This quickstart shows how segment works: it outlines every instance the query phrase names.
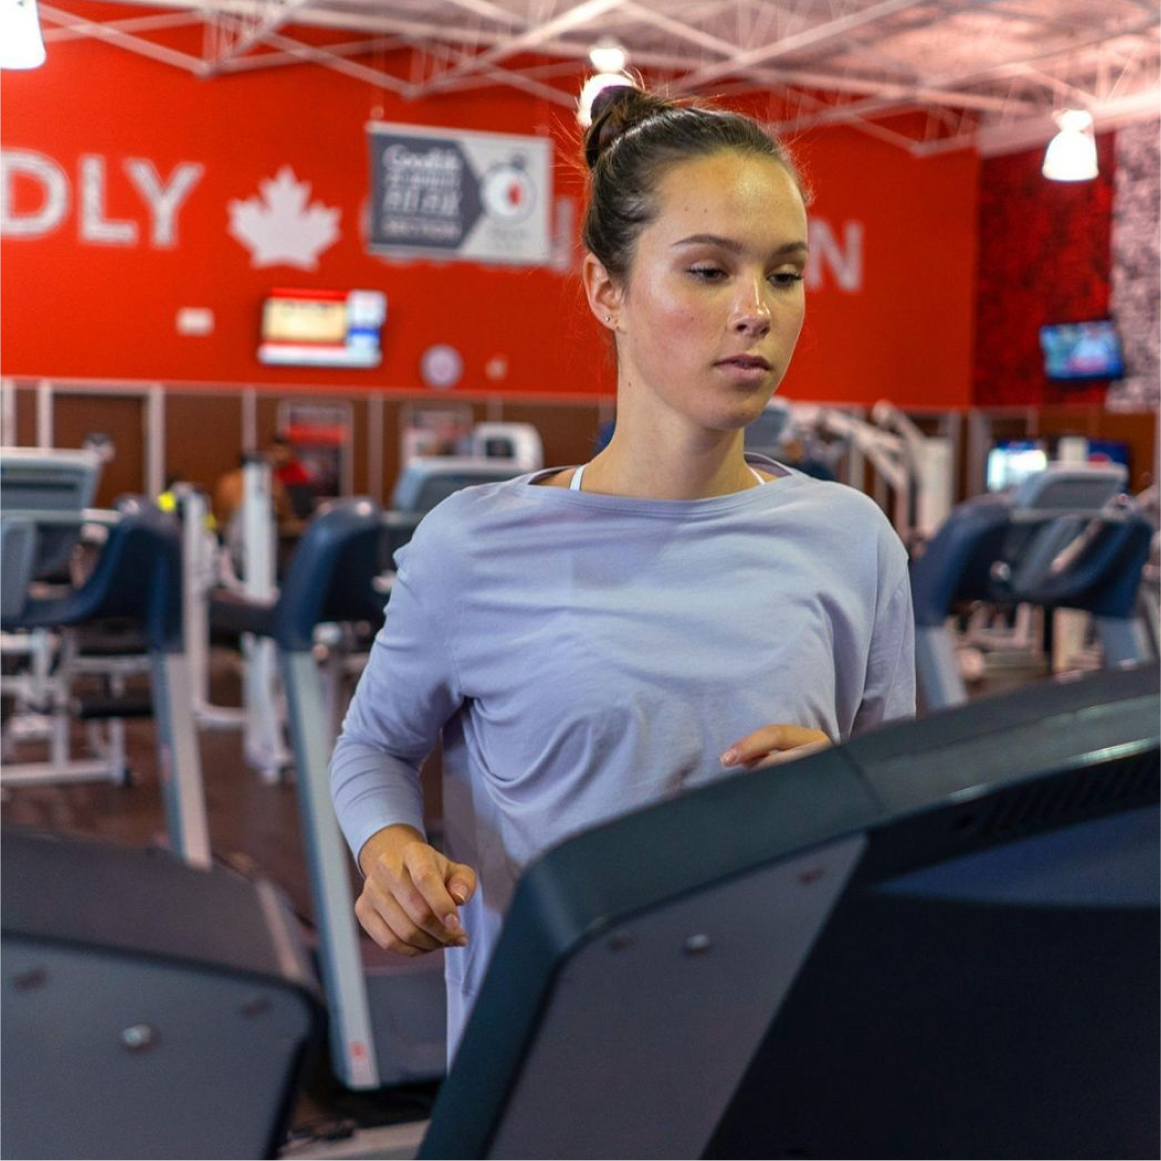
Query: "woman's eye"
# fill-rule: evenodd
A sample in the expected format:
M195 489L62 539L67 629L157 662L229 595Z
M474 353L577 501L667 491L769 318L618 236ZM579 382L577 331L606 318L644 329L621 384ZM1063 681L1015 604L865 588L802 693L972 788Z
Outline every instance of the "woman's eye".
M774 284L778 286L788 287L803 281L804 277L803 272L791 270L776 272L770 275L770 281Z
M726 276L725 272L720 268L709 266L696 266L690 268L689 273L700 280L707 281L717 281Z

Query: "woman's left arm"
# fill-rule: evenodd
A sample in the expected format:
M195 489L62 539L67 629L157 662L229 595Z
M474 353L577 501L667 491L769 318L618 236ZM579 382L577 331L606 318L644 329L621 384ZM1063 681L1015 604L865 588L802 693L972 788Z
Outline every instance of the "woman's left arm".
M862 698L852 726L852 735L896 718L914 717L916 711L915 628L909 575L904 572L887 601L877 613L872 637Z

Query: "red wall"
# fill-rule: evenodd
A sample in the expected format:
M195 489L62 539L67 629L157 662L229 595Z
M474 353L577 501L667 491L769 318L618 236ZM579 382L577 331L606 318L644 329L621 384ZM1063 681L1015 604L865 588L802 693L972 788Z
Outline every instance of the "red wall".
M612 391L612 370L575 278L561 272L425 262L391 263L366 253L359 223L369 186L364 128L369 119L551 136L556 146L556 196L581 197L573 160L574 130L566 108L503 87L412 103L319 66L296 66L200 80L185 72L90 40L51 45L48 65L31 73L4 73L2 148L40 153L68 175L70 207L60 227L39 237L5 236L0 243L0 275L3 284L2 369L4 375L195 382L326 383L348 388L416 389L421 353L434 343L452 342L464 355L462 390L592 395ZM978 160L967 152L918 162L899 149L848 129L834 129L797 143L797 153L817 193L811 219L836 238L854 285L838 286L835 264L823 264L809 297L807 326L784 390L792 398L872 402L883 397L914 407L966 406L970 401ZM261 301L272 286L383 288L389 298L384 365L373 370L275 369L258 364L256 351ZM227 233L229 201L256 196L260 183L287 165L311 187L310 199L341 210L341 236L311 273L285 266L253 269L247 251ZM183 162L204 168L176 215L177 238L170 248L151 244L150 212L123 169L130 158L148 159L164 183ZM105 219L137 223L135 245L96 244L79 238L80 161L83 154L105 159ZM212 308L216 327L206 338L177 335L174 318L181 307ZM22 178L11 183L11 213L32 216L42 206L42 188ZM507 359L507 377L490 381L484 369L496 355ZM861 263L850 242L862 230Z
M1044 376L1038 329L1043 324L1097 319L1109 315L1110 298L1112 212L1115 186L1115 135L1097 137L1099 175L1095 180L1071 183L1045 180L1041 172L1043 148L985 160L981 175L979 263L977 295L977 341L973 372L975 403L980 406L1103 403L1106 385L1060 384Z

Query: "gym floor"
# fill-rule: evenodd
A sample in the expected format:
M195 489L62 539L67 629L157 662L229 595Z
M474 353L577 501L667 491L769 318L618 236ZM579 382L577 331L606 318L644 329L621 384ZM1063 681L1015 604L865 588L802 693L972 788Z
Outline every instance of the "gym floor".
M292 772L280 781L268 782L244 761L240 731L202 730L200 742L214 859L246 875L267 878L280 888L301 920L309 944L313 930L311 897L302 847L297 798ZM94 838L128 847L165 846L165 833L152 726L148 718L126 721L126 745L132 776L129 786L104 781L2 787L0 815L5 823ZM333 1079L323 1054L298 1103L284 1157L298 1158L412 1157L439 1086L435 1083L381 1089L368 1093L352 1093ZM216 705L237 705L241 697L237 653L216 646L212 668L212 699ZM996 693L1041 677L1044 671L1022 667L1004 671L972 689L974 695ZM33 760L44 756L31 743L14 757ZM84 730L74 726L74 753L84 753Z

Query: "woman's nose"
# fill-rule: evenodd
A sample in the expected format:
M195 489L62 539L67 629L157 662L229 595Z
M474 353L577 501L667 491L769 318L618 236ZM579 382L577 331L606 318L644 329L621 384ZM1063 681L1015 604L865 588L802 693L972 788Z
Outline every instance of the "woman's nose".
M762 284L748 285L735 304L730 327L738 332L754 334L760 336L765 334L770 329L771 323L770 309L765 297L765 285L763 280Z

